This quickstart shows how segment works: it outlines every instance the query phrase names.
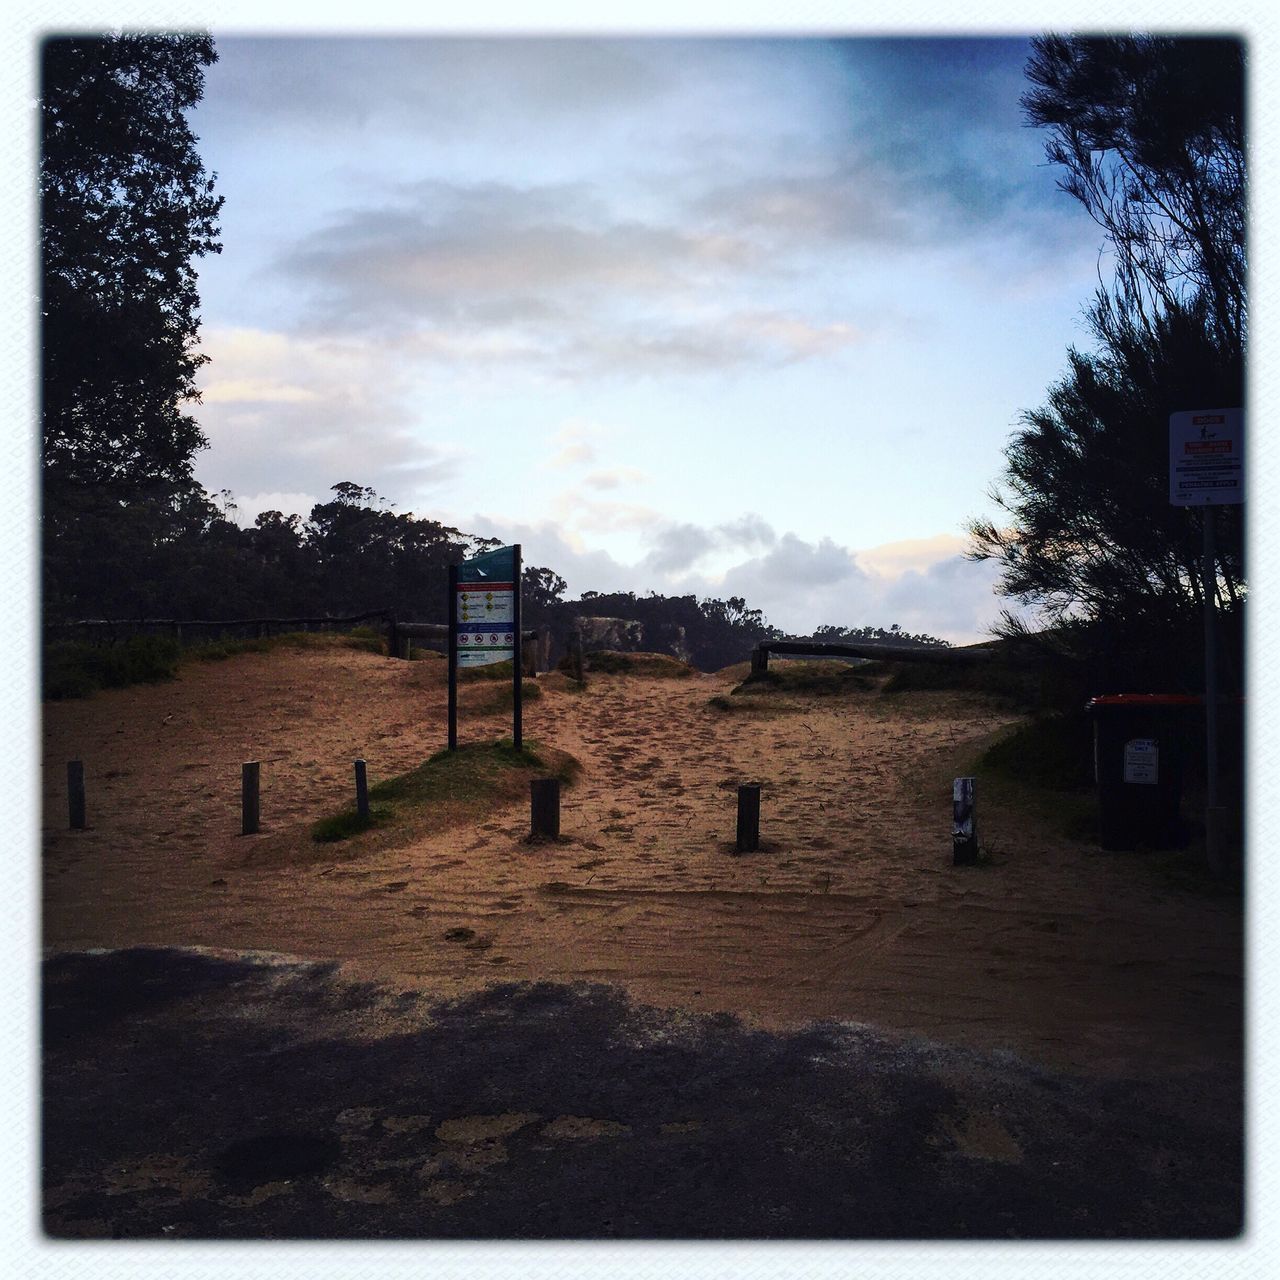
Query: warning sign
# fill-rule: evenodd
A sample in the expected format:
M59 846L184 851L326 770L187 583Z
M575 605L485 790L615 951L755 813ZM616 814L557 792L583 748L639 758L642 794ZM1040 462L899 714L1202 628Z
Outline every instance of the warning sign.
M1154 785L1158 783L1158 770L1159 754L1157 741L1150 739L1136 739L1125 742L1123 760L1123 779L1125 783Z
M1175 505L1225 505L1242 503L1244 499L1243 441L1244 427L1242 409L1184 411L1170 416L1170 502Z

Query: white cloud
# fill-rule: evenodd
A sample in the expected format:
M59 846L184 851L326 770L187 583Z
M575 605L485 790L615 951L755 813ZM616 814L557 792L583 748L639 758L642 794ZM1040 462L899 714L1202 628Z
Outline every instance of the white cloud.
M251 527L259 515L267 511L276 510L287 516L293 514L306 518L314 506L333 496L327 493L323 499L313 494L297 492L266 492L235 496L235 520L243 527Z
M725 529L754 529L760 536L773 533L758 517L749 516L714 529L674 522L654 525L644 534L649 550L631 563L602 550L555 522L519 524L476 514L462 524L470 531L523 544L525 562L549 566L567 581L569 599L589 590L695 594L700 598L744 597L750 607L761 609L769 623L794 634L807 634L824 624L848 626L899 624L905 631L930 634L960 644L990 638L990 628L1008 602L993 593L999 568L988 563L975 564L956 554L943 554L951 534L918 540L914 552L907 543L897 555L855 551L824 538L811 543L788 531L775 539L770 550L740 561L722 575L703 574L691 568L712 549L725 546ZM869 572L858 563L867 553L883 572ZM439 516L452 524L454 516Z
M211 328L204 331L202 349L213 358L200 372L204 401L194 412L212 445L207 455L196 455L197 477L210 489L230 488L237 495L272 491L272 484L295 493L326 493L333 484L346 480L368 485L389 496L440 485L458 470L459 454L419 441L408 428L414 417L413 390L393 349L373 342L298 337L255 330Z

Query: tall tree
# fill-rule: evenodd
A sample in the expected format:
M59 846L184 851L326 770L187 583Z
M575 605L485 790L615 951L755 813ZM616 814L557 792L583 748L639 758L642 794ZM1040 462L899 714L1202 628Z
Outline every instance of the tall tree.
M1244 49L1238 38L1139 35L1101 38L1050 36L1035 39L1026 75L1033 86L1021 100L1030 122L1049 131L1046 156L1064 170L1059 186L1080 201L1105 232L1115 255L1117 291L1126 307L1152 321L1159 312L1200 297L1219 346L1242 350L1246 326L1245 258L1246 178L1244 119Z
M141 502L152 509L192 499L191 459L206 441L184 406L199 398L194 375L206 358L197 352L198 300L193 258L219 250L217 218L222 202L202 165L186 113L202 96L204 71L217 58L208 35L122 34L48 39L42 47L40 193L41 202L42 420L46 581L53 599L75 600L78 581L92 582L92 551L112 528L113 509Z
M1047 156L1065 169L1059 185L1082 203L1105 231L1115 262L1115 280L1101 288L1086 315L1097 345L1091 352L1069 351L1069 372L1049 393L1046 405L1027 413L1006 451L1005 483L992 492L1002 518L971 523L971 558L1000 561L1003 593L1039 607L1051 620L1095 622L1113 645L1123 631L1167 638L1191 625L1201 589L1198 564L1199 516L1171 507L1167 500L1168 420L1174 410L1242 404L1247 327L1242 52L1238 41L1155 37L1051 37L1035 40L1027 75L1034 86L1022 99L1030 122L1048 128ZM1230 607L1244 599L1240 508L1226 508L1220 519L1220 593ZM1007 614L1003 630L1016 633L1020 626Z

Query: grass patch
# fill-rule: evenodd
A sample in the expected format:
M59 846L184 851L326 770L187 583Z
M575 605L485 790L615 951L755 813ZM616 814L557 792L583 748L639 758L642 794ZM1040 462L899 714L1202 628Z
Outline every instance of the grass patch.
M76 642L58 642L46 646L42 666L42 696L49 701L89 696L100 688L114 688L173 679L182 657L182 650L175 638L159 636L134 636L117 645L99 646Z
M47 700L87 697L102 688L117 688L172 679L181 665L190 662L218 662L243 653L261 653L279 649L302 650L341 648L378 653L386 652L383 638L374 628L356 628L349 632L292 632L268 637L224 638L184 647L172 636L135 636L113 645L94 645L81 642L54 642L45 647L42 666L42 697Z
M830 659L802 660L784 660L772 659L766 672L750 675L731 691L733 695L771 692L790 693L829 697L849 695L868 691L876 687L874 678L863 666Z
M656 678L690 678L694 670L689 664L670 655L657 653L600 650L584 654L584 670L591 673L606 674L620 674ZM557 666L557 670L569 675L573 674L573 660L566 655Z
M927 662L893 663L886 661L883 667L890 673L882 688L883 694L890 695L909 692L950 690L979 693L1003 702L1030 709L1041 703L1041 679L1038 673L998 662L962 665Z
M485 714L512 709L514 705L514 690L509 673L507 684L477 689L477 695L467 701L466 710L476 714ZM522 699L524 703L541 698L543 691L541 687L535 680L522 679L521 687Z
M1094 786L1092 723L1083 713L1040 716L1019 727L986 749L979 762L983 769L1015 781L1058 792L1092 791Z
M370 786L370 818L362 820L353 806L311 825L311 838L319 844L344 840L371 829L413 828L428 821L434 830L476 820L477 816L528 794L528 781L550 775L568 786L578 774L579 764L568 754L527 741L519 751L508 738L494 743L461 745L456 751L440 751L414 770Z
M459 683L479 682L504 680L510 685L513 681L513 660L503 661L481 666L458 666L457 675Z

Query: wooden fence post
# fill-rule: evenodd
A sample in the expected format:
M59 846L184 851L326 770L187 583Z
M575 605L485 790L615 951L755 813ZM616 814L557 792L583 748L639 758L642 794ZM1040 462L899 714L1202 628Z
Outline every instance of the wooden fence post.
M759 844L760 783L740 785L737 790L737 820L735 853L757 851Z
M580 631L575 630L570 637L569 642L574 678L580 683L584 683L584 666L583 645Z
M369 804L367 780L366 763L364 759L357 759L354 763L356 794L356 802L358 815L362 820L369 819Z
M560 782L557 778L533 779L530 784L531 800L531 840L558 840L560 832Z
M960 777L953 781L953 865L971 865L977 862L978 849L976 815L975 781L974 777Z
M86 829L86 809L83 761L75 760L67 763L67 779L70 829L81 830Z
M755 676L766 674L768 666L768 650L762 646L757 646L752 650L751 659L751 675Z
M258 833L260 824L259 784L260 780L260 764L256 762L245 762L242 766L242 835Z

